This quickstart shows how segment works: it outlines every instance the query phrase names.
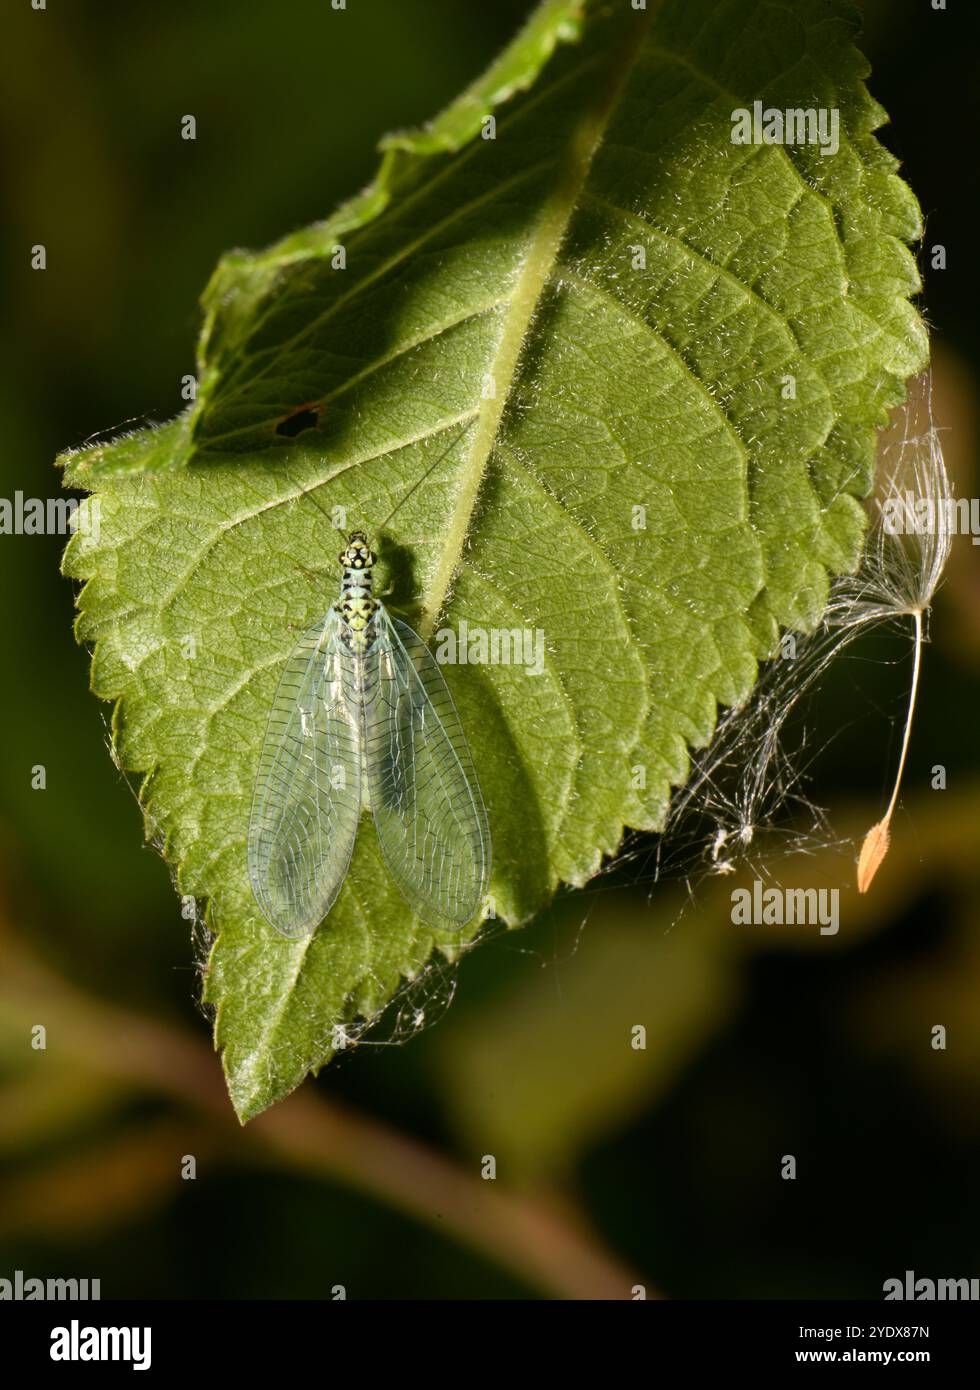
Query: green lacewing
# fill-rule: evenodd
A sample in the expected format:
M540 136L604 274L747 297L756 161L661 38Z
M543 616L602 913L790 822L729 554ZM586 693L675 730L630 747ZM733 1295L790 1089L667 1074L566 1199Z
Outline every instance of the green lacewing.
M411 626L392 616L371 589L376 558L363 531L353 531L338 559L342 570L338 600L304 634L285 664L268 719L256 777L247 843L248 873L255 898L267 921L287 938L308 935L326 917L345 880L363 813L371 812L385 866L409 907L431 926L452 930L472 919L479 909L490 876L491 842L484 802L464 732L440 666ZM457 434L432 468L449 452Z

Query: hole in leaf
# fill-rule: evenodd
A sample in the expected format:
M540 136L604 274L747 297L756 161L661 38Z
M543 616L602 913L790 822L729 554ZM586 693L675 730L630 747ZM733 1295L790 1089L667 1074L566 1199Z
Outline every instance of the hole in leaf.
M317 426L319 415L318 409L307 406L302 406L277 423L275 431L277 435L292 438L307 430Z

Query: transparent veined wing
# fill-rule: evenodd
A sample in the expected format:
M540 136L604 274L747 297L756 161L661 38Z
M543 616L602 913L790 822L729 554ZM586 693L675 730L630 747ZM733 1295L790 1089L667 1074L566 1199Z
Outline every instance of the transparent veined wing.
M458 926L470 920L478 910L489 877L491 845L484 803L462 727L442 672L426 645L408 625L392 617L381 607L375 617L377 639L364 661L364 761L369 799L385 864L403 895L421 917L436 927Z
M332 906L348 869L361 810L360 720L351 693L354 689L355 660L339 637L340 620L332 608L325 619L308 629L286 663L269 717L257 773L248 834L248 871L254 895L267 920L285 936L296 937L313 931Z

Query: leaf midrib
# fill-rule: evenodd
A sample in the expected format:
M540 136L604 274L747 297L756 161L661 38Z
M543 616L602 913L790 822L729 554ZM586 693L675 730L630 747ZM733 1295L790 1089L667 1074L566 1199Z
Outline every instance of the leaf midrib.
M426 590L421 635L427 642L437 626L462 557L479 491L517 375L524 343L545 288L550 279L572 217L577 208L597 150L619 98L642 48L657 5L652 5L618 50L605 82L570 132L564 167L555 189L543 206L517 278L494 357L484 378L493 384L493 395L480 407L477 428L462 467L461 482L438 564Z
M498 138L511 124L524 120L529 112L554 96L562 87L579 79L586 70L597 63L596 55L590 54L558 79L542 85L539 90L500 119L497 124ZM473 140L469 146L441 165L436 172L406 193L399 202L399 210L403 213L446 181L456 177L460 168L478 155L481 141ZM264 376L285 352L296 347L309 333L317 331L322 325L324 314L320 314L301 330L269 351L273 356L273 362L257 372L256 376ZM378 221L374 219L352 229L345 245L352 251L378 230ZM244 353L242 359L226 378L229 387L233 387L250 365L254 372L255 357L248 359ZM269 305L253 326L253 333L261 332L265 328L271 309ZM411 247L406 246L388 266L389 270L402 263ZM356 295L364 286L360 280L347 295ZM501 185L495 185L489 196L497 196ZM526 176L528 170L523 170L514 180ZM330 315L332 306L323 313Z

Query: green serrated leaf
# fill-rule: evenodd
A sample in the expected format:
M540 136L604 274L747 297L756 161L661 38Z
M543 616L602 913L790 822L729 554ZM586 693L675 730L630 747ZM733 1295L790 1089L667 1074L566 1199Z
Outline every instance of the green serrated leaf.
M873 134L883 115L865 91L852 9L838 0L650 0L647 5L547 2L488 74L426 130L388 137L376 182L334 217L258 255L225 257L205 293L197 402L175 423L67 456L67 482L94 491L99 524L72 539L65 570L82 580L78 638L94 644L93 689L116 704L118 757L145 775L142 803L185 892L206 900L217 934L206 981L233 1102L247 1120L330 1059L338 1027L371 1018L438 950L451 957L479 926L448 942L410 916L382 867L371 826L363 822L349 878L326 924L305 942L281 940L258 915L245 874L245 832L260 739L280 668L297 636L335 597L337 534L304 492L371 532L399 502L380 556L402 602L416 598L424 637L446 628L541 630L545 657L539 676L515 665L461 664L444 668L472 745L492 824L496 913L512 925L529 919L561 883L584 884L629 827L658 828L693 747L710 740L718 706L744 700L782 625L809 627L825 605L829 574L854 566L860 547L877 428L927 354L923 327L908 301L919 285L907 243L919 235L918 207ZM839 109L840 147L732 144L732 111L761 99L766 107ZM448 430L468 419L476 428L414 492Z

